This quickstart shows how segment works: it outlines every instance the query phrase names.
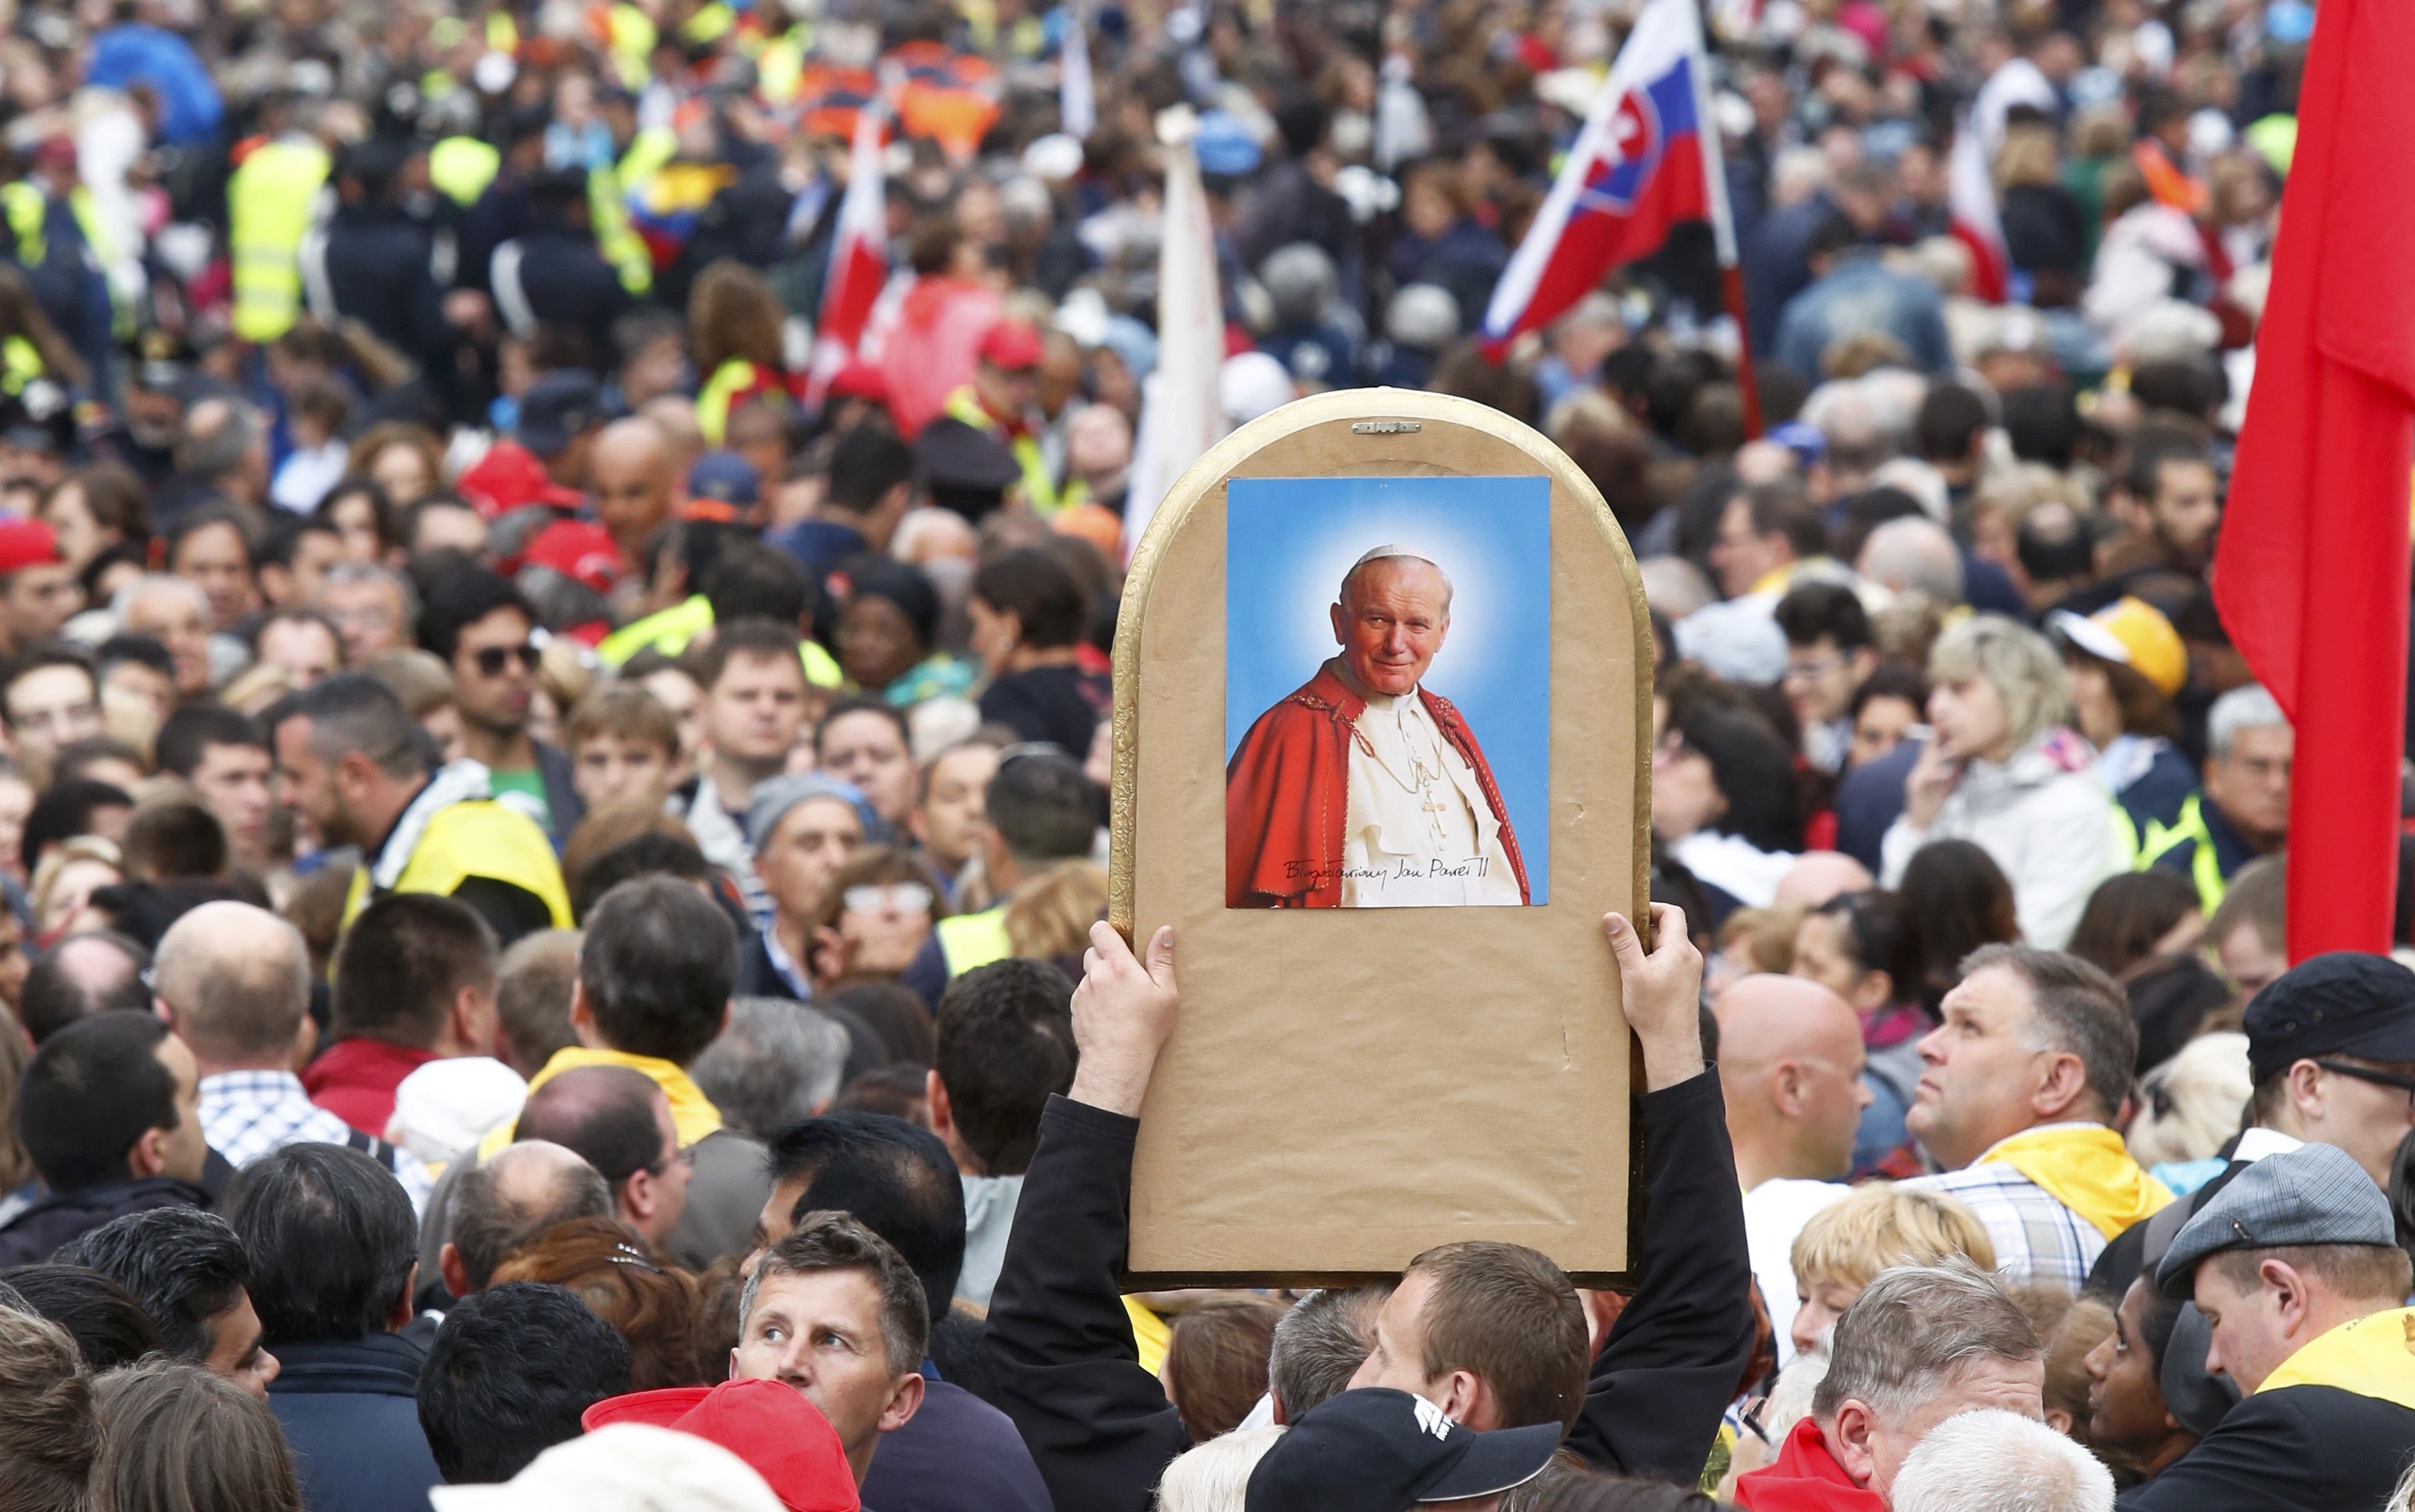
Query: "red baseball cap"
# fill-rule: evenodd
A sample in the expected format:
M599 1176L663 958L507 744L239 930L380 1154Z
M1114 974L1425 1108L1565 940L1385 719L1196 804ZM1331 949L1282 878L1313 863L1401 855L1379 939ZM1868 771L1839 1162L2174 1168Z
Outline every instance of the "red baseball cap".
M623 1395L596 1402L583 1413L580 1426L589 1432L612 1424L644 1424L693 1434L729 1450L760 1475L788 1512L859 1512L861 1504L853 1475L836 1433L818 1409L794 1388L772 1380L736 1380L710 1387L675 1387Z
M998 322L982 337L978 351L979 360L1004 369L1020 370L1037 367L1042 354L1042 338L1037 328L1025 322L1010 319Z
M619 547L601 525L586 521L558 520L548 525L532 540L523 557L523 564L549 567L599 592L608 592L620 576L622 564Z
M852 360L832 379L827 392L830 399L859 398L885 405L890 399L889 382L881 369L867 363Z
M63 560L52 527L42 520L27 518L0 518L0 574L11 574L32 566L58 562Z

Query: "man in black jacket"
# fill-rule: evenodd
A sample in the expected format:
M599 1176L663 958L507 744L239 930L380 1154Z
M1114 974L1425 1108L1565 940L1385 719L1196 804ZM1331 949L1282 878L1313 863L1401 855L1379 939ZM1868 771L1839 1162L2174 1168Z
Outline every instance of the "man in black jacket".
M425 1355L398 1331L411 1320L415 1227L411 1202L395 1177L369 1157L340 1145L302 1141L285 1146L242 1169L226 1195L227 1217L243 1243L263 1339L283 1368L269 1386L269 1404L293 1451L305 1512L428 1512L428 1489L442 1480L418 1416L415 1396Z
M2354 1159L2334 1145L2311 1145L2258 1161L2237 1175L2181 1230L2156 1269L2155 1280L2167 1295L2193 1299L2212 1327L2205 1370L2228 1375L2246 1395L2192 1451L2121 1500L2122 1512L2311 1512L2378 1507L2388 1502L2415 1447L2415 1310L2403 1306L2410 1285L2409 1257L2397 1245L2391 1204Z
M50 1192L0 1228L0 1266L45 1261L61 1247L125 1214L163 1206L207 1207L209 1200L200 1185L208 1155L198 1109L198 1070L190 1051L154 1015L130 1010L87 1015L51 1035L27 1066L18 1094L18 1114L29 1157Z
M1624 1012L1641 1042L1647 1088L1640 1101L1650 1226L1642 1235L1641 1285L1591 1362L1575 1289L1548 1259L1516 1245L1452 1244L1418 1256L1376 1319L1376 1345L1351 1385L1412 1389L1477 1431L1557 1421L1568 1430L1568 1445L1598 1467L1692 1484L1701 1475L1726 1404L1735 1396L1753 1338L1743 1219L1717 1077L1706 1072L1699 1037L1700 955L1688 942L1681 910L1655 906L1658 949L1647 955L1630 922L1612 915L1604 927L1620 966ZM1079 1062L1071 1095L1049 1100L986 1325L1001 1405L1017 1423L1059 1507L1144 1512L1164 1465L1190 1442L1176 1410L1137 1359L1115 1279L1128 1238L1130 1174L1142 1096L1178 1011L1171 930L1161 929L1140 959L1105 924L1096 926L1072 1010ZM1501 1285L1507 1301L1478 1299Z

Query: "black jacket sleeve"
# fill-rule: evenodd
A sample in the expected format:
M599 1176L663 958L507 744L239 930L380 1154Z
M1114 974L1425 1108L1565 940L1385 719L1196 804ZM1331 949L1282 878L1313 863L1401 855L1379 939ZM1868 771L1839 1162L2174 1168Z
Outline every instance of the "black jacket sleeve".
M1028 1170L986 1323L985 1340L997 1371L997 1401L1019 1430L1058 1507L1089 1512L1146 1512L1165 1464L1188 1445L1188 1435L1155 1376L1141 1367L1116 1277L1128 1241L1130 1181L1138 1121L1053 1095L1042 1115L1038 1146Z
M2381 1507L2390 1498L2415 1437L2415 1412L2395 1403L2327 1385L2300 1385L2247 1396L2190 1452L2147 1482L2122 1494L2117 1505L2121 1512L2329 1512L2334 1509Z
M1689 1486L1698 1481L1714 1445L1724 1410L1737 1393L1755 1334L1748 1290L1751 1280L1741 1202L1717 1073L1710 1071L1641 1098L1640 1125L1645 1146L1645 1208L1639 1289L1618 1318L1594 1364L1585 1402L1568 1440L1568 1446L1596 1467L1622 1474L1649 1475Z

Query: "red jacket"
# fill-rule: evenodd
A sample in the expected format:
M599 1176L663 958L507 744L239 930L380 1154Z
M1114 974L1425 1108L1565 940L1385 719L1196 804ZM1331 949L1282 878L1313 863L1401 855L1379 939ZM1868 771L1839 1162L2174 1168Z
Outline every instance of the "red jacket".
M310 1100L336 1115L354 1129L382 1140L395 1110L397 1090L400 1082L420 1066L438 1057L429 1053L378 1040L356 1038L338 1041L315 1057L300 1075Z
M1346 748L1366 701L1344 686L1329 661L1308 682L1259 716L1234 753L1227 774L1227 907L1340 906L1347 807ZM1462 717L1448 701L1420 686L1418 696L1447 741L1470 765L1500 827L1500 838L1523 902L1532 900L1521 854L1493 775Z
M1829 1451L1816 1421L1807 1415L1788 1436L1775 1462L1737 1478L1734 1500L1748 1512L1886 1512L1886 1503L1879 1495L1853 1483Z

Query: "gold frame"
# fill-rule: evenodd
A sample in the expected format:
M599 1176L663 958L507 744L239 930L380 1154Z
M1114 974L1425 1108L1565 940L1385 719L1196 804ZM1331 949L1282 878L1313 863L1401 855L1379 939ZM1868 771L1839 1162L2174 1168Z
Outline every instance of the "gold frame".
M1126 578L1113 655L1114 685L1108 920L1130 941L1135 933L1137 799L1141 696L1139 675L1146 614L1162 561L1199 506L1268 448L1312 431L1329 431L1289 447L1265 475L1317 475L1301 465L1301 450L1331 452L1334 475L1453 475L1451 460L1435 448L1450 428L1468 430L1514 448L1554 485L1554 509L1565 493L1605 548L1624 592L1634 663L1634 687L1629 896L1649 934L1650 804L1654 644L1642 584L1630 546L1599 492L1571 460L1540 432L1484 405L1456 397L1397 389L1331 391L1289 404L1227 436L1185 472L1164 499L1134 551ZM1581 1285L1629 1287L1640 1258L1643 1196L1642 1131L1628 1122L1623 1269L1568 1267ZM1237 1272L1209 1268L1190 1272L1143 1270L1130 1277L1134 1286L1205 1284L1354 1284L1378 1277L1375 1271L1328 1269ZM1463 476L1522 472L1495 458L1478 472L1458 472ZM1627 1086L1644 1085L1630 1037ZM1387 462L1388 437L1406 440L1397 462ZM1553 603L1554 644L1563 626L1563 604ZM1567 545L1554 533L1554 562ZM1556 771L1560 725L1553 720Z

